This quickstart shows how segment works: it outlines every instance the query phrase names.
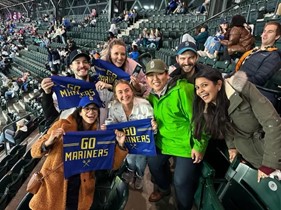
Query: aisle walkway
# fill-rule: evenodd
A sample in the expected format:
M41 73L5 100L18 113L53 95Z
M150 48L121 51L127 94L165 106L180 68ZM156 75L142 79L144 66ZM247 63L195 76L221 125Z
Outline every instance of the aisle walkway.
M150 182L151 176L149 172L148 167L146 167L144 178L144 186L142 191L137 190L133 190L130 186L129 197L125 210L175 210L175 202L174 193L171 193L171 195L166 197L160 201L158 202L153 203L148 201L148 198L152 192L154 187L151 181Z

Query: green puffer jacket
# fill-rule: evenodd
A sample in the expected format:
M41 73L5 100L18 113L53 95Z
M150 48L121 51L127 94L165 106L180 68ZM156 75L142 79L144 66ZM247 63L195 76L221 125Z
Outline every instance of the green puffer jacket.
M191 150L194 149L199 152L205 152L208 143L207 138L202 137L202 140L198 141L192 137L192 127L191 123L192 115L192 106L194 98L194 86L185 80L179 80L173 85L169 83L167 91L160 99L158 96L151 93L148 98L154 109L154 115L158 125L158 132L156 136L155 142L157 147L161 150L162 154L166 154L171 155L191 158Z

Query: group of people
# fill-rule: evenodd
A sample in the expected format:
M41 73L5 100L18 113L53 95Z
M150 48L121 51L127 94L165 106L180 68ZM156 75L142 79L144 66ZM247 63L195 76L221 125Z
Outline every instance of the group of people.
M90 55L76 50L69 54L69 66L76 79L83 80L94 84L105 107L101 108L96 101L84 96L80 102L78 108L72 108L61 112L56 106L56 97L52 90L54 83L51 78L44 78L41 84L43 91L43 107L46 119L54 119L60 115L60 119L53 124L47 133L38 140L32 147L32 157L40 157L49 152L48 157L43 166L41 172L45 175L49 169L53 169L62 162L62 139L65 132L70 131L75 131L107 129L108 122L116 123L147 118L151 118L151 126L155 134L156 156L146 157L142 155L127 154L128 150L124 146L126 133L116 130L116 150L113 168L118 168L125 157L126 170L122 175L123 179L138 189L142 188L144 171L147 162L151 174L153 183L157 186L149 197L149 202L157 202L171 193L171 184L175 189L178 210L191 209L193 204L193 200L200 174L200 168L205 153L208 148L208 142L215 138L227 143L229 154L229 160L232 161L239 152L242 156L245 162L258 170L257 182L268 176L277 169L281 170L279 151L280 146L281 122L280 117L270 102L256 88L251 82L251 76L246 67L248 59L241 63L240 70L228 79L224 79L218 71L210 67L197 63L199 56L196 45L188 41L182 43L178 46L176 59L177 63L176 67L173 71L169 71L167 66L162 60L154 59L147 63L145 73L141 71L141 65L127 57L125 43L118 39L113 39L101 55L101 59L106 61L130 75L130 81L118 80L114 83L94 80L89 73L91 66ZM95 179L93 171L71 177L67 180L63 178L63 166L56 175L52 174L45 179L46 187L42 187L37 194L33 196L29 206L33 209L40 209L43 204L48 208L75 209L89 209L93 201ZM268 23L262 35L263 45L259 51L265 51L270 43L265 41L274 38L275 42L280 36L280 25ZM173 174L170 169L170 161L172 157L175 167ZM259 69L252 69L254 76L260 74ZM247 77L249 73L249 82Z
M234 61L239 58L247 51L253 48L255 44L255 40L252 31L251 27L246 23L246 19L240 15L234 15L230 23L224 18L220 20L219 24L219 28L216 34L209 34L207 25L203 25L198 27L198 32L194 37L197 47L198 47L200 56L206 56L212 59L216 58L220 60L225 60Z

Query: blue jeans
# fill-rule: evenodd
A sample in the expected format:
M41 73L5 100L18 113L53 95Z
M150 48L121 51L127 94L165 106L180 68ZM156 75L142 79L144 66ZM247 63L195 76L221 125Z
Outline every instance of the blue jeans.
M130 171L134 171L139 177L143 177L145 168L146 166L147 161L146 160L146 156L142 155L128 154L126 158L127 164L127 166Z
M177 200L178 210L190 210L193 204L194 196L197 186L200 174L200 164L194 164L191 158L180 157L162 154L158 152L157 156L151 157L148 158L148 165L152 176L155 182L158 186L160 191L165 192L170 191L171 178L171 174L169 160L170 157L174 157L175 163L175 169L173 179Z
M14 136L15 132L13 130L7 129L5 131L5 137L7 141L14 144L15 143ZM4 133L2 132L0 136L0 143L3 143L5 139L4 138Z

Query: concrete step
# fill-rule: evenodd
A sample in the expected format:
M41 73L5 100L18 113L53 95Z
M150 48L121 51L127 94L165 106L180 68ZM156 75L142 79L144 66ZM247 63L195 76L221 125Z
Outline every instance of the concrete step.
M127 36L129 35L129 31L133 29L134 28L139 28L140 23L145 22L149 21L147 20L149 19L142 19L137 21L132 25L128 27L128 28L121 32L121 34L117 34L119 35L116 37L121 38L123 36Z
M25 105L24 100L20 100L19 103L19 104L22 108L23 109L25 110Z
M23 109L23 107L17 102L18 103L14 103L13 106L15 110L19 113L21 113L25 111L25 109Z

